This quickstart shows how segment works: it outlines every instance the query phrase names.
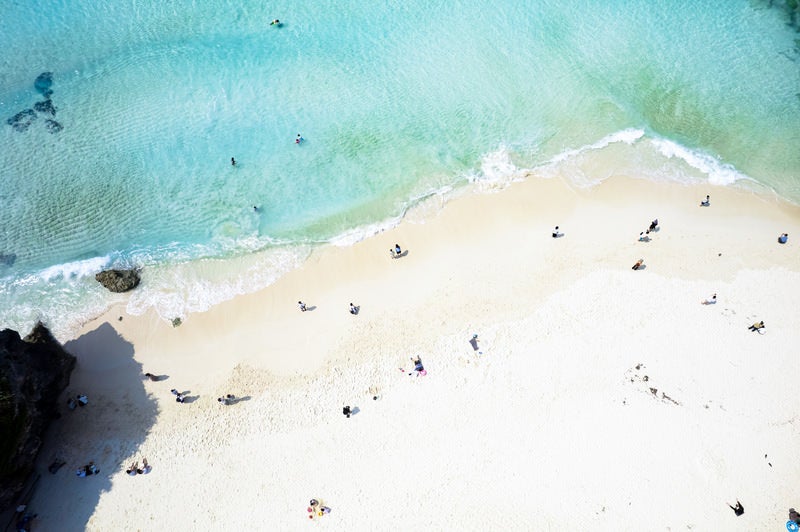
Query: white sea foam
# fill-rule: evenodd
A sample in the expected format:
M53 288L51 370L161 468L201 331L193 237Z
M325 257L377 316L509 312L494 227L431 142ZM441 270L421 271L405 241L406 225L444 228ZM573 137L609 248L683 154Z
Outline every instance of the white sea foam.
M482 157L480 169L479 173L468 176L468 181L495 186L499 185L504 186L516 181L520 180L519 169L512 161L510 148L502 144L497 150L490 152Z
M670 140L654 137L651 141L661 154L669 159L674 158L680 159L693 168L699 171L707 176L709 183L716 185L730 185L739 180L746 180L753 181L750 177L736 170L732 165L722 162L717 158L698 150L693 150Z
M557 164L567 160L572 159L588 151L602 149L614 143L623 143L631 145L643 137L645 133L643 129L629 128L624 130L618 131L610 134L591 144L574 149L565 150L549 160L546 164Z
M39 272L38 277L45 281L50 281L60 279L72 279L93 276L105 268L111 263L111 256L98 257L51 266Z
M306 245L271 249L234 258L193 260L177 264L157 265L142 271L142 288L131 293L126 310L133 315L140 315L152 308L162 318L168 320L178 317L184 319L191 313L205 311L218 304L239 295L255 292L268 286L287 272L300 266L312 249Z

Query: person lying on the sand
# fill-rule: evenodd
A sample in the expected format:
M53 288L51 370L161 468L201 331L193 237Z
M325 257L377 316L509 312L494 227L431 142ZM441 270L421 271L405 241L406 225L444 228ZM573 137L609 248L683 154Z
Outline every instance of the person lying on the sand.
M759 331L765 327L764 321L760 321L755 323L749 327L749 330L754 331Z

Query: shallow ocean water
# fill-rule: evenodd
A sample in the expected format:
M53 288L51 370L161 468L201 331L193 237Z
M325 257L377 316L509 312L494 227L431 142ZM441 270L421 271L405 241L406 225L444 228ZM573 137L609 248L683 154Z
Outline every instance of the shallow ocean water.
M6 6L0 29L0 116L5 117L0 132L0 326L26 331L41 318L62 337L121 297L106 293L92 278L104 266L142 266L144 285L130 296L129 313L153 307L166 319L202 310L233 295L261 288L301 262L314 246L331 242L344 246L399 220L407 210L434 195L452 193L475 181L511 182L527 168L544 177L560 170L583 187L615 173L686 182L755 186L800 203L800 56L796 33L781 10L758 1L736 0L717 5L699 1L670 2L610 1L588 7L583 2L409 2L398 3L299 3L171 2L154 5L27 1ZM33 83L42 72L52 72L52 113L36 112L23 132L4 121L46 99ZM595 157L598 171L586 174L586 159Z

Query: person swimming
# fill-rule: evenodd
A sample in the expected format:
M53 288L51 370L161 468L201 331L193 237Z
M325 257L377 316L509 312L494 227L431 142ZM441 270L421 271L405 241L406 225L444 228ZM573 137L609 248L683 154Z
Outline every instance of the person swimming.
M278 26L278 27L282 26L282 24L278 19L274 19L270 24L272 26Z

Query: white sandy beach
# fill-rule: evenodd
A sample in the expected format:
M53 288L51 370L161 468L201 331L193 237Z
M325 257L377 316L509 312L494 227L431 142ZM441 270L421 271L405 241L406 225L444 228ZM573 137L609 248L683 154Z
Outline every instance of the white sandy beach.
M36 530L353 530L782 530L790 507L800 507L798 356L800 349L800 208L745 191L719 187L692 187L616 177L592 189L575 189L562 180L531 178L501 191L463 195L423 222L410 221L350 247L327 247L270 287L189 317L177 328L153 315L131 316L119 307L89 324L66 348L79 358L67 393L87 393L90 405L67 412L53 424L40 457L41 481L30 507L39 514ZM149 475L128 477L124 467L145 456L154 468ZM309 520L306 509L311 497L332 508L331 514ZM73 471L93 459L102 470L98 477L78 478ZM636 241L654 217L661 223L650 243ZM411 356L420 356L428 375L408 376ZM189 391L191 403L176 404L170 388ZM68 464L54 476L45 471L55 456ZM228 392L244 400L226 407L215 400ZM409 253L394 261L387 250L397 242ZM169 376L159 383L143 379L145 371ZM728 506L739 499L746 511L738 518ZM766 323L763 335L747 328L760 319ZM359 408L349 420L342 415L343 404ZM564 230L563 238L550 238L554 224ZM361 307L358 317L347 312L350 301ZM313 310L301 314L297 300L303 299ZM790 234L786 246L775 241L783 231ZM635 272L630 267L641 257L646 267ZM478 333L480 354L468 341ZM716 305L699 303L717 292ZM711 207L697 206L710 193Z

